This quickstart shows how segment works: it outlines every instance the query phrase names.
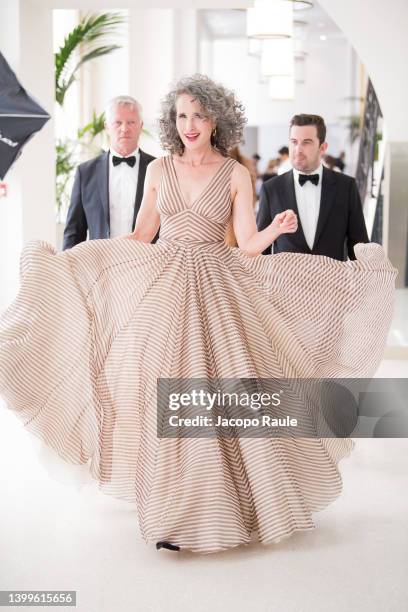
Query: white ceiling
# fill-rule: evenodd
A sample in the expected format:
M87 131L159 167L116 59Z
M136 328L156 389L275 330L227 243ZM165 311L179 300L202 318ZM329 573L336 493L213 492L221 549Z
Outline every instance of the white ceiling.
M313 44L323 45L328 42L333 41L340 40L344 41L346 37L320 6L315 2L313 8L300 11L294 11L295 22L299 21L304 23L304 26L295 27L295 37L303 37L308 44ZM241 9L201 10L203 22L209 35L216 39L219 38L238 38L246 36L246 11ZM326 36L326 40L322 40L320 36Z

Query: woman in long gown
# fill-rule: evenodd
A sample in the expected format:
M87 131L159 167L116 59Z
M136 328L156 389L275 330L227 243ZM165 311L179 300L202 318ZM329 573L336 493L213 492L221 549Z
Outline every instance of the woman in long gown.
M296 232L297 220L292 210L283 212L263 232L257 232L253 213L251 181L247 170L226 154L229 148L241 140L245 118L233 94L205 77L197 76L182 80L164 100L160 125L162 142L170 154L149 164L144 198L133 234L121 238L88 241L58 254L50 244L34 240L23 249L21 260L21 286L17 297L2 316L0 330L0 390L10 408L24 421L24 425L69 463L86 464L102 491L135 504L142 537L156 546L210 553L249 543L254 533L262 544L276 542L299 530L315 529L312 513L324 508L341 493L342 483L337 463L352 451L354 443L350 438L205 437L201 438L158 438L157 433L157 380L165 378L269 378L370 377L381 360L391 319L396 272L377 243L355 245L356 261L342 262L322 256L293 253L258 255L282 232ZM230 248L224 242L225 229L231 216L239 248ZM160 240L155 244L149 244L160 225Z

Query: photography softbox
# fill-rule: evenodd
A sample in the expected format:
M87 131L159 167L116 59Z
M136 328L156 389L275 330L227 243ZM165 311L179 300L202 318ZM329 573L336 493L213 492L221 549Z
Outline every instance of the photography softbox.
M2 54L0 52L0 179L3 179L13 163L20 154L24 145L35 133L39 131L48 120L50 116L26 91L21 85Z

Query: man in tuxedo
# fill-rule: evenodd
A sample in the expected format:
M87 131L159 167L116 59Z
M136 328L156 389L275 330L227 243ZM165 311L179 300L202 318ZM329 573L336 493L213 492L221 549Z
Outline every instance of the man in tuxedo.
M327 256L339 260L356 259L353 248L356 243L369 242L362 209L362 205L355 180L351 177L324 167L321 160L327 149L325 124L322 117L315 115L300 114L293 117L290 124L289 154L293 169L281 175L268 180L262 185L257 222L259 232L264 229L273 221L275 215L289 208L295 212L299 220L297 232L280 235L272 245L274 254L286 251ZM271 254L271 246L263 252Z
M137 145L143 124L141 105L131 96L119 96L111 100L107 105L105 126L110 140L110 149L97 157L79 165L76 174L64 233L63 250L70 248L85 240L89 231L89 239L112 238L133 232L137 215L142 200L146 167L154 158L141 150Z

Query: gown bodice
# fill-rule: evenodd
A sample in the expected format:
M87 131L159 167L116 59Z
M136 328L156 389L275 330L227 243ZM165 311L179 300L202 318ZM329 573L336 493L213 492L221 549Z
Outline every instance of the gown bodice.
M230 219L232 205L230 191L230 185L232 170L237 162L231 158L227 158L212 177L191 206L187 205L181 191L172 156L165 156L163 160L163 171L157 199L157 207L161 218L160 238L161 242L173 241L189 243L206 243L223 242L225 235L226 227Z

